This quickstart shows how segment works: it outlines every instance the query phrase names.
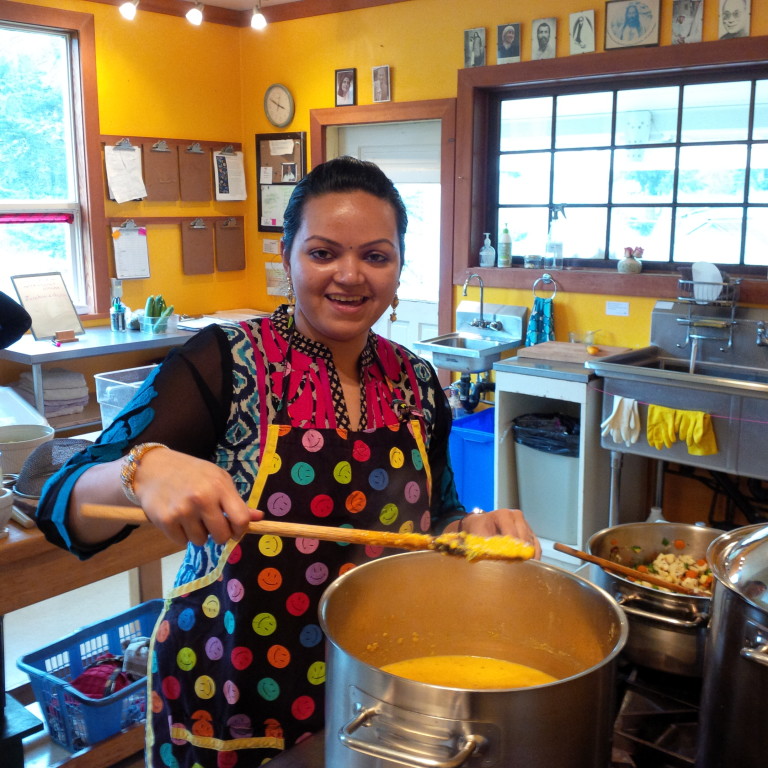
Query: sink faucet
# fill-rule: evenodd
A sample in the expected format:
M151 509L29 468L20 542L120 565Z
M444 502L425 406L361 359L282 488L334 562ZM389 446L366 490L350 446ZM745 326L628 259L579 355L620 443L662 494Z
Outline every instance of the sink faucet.
M474 327L485 328L490 328L494 330L500 330L504 327L500 321L488 321L484 319L484 283L480 275L476 273L471 273L466 279L463 285L463 296L467 296L468 285L473 278L477 278L480 289L480 312L479 317L472 320L470 324Z
M764 321L758 321L756 325L757 325L757 333L756 344L759 346L768 346L768 338L766 335L766 326Z

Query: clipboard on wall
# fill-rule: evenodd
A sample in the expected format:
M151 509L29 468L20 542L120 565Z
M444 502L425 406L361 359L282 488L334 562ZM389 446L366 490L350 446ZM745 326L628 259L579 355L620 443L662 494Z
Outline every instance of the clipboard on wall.
M215 247L216 267L217 271L233 271L245 269L245 256L243 222L242 217L231 217L224 220L216 220L215 225Z
M32 319L31 330L36 341L54 339L58 333L65 331L74 331L75 335L82 335L84 331L62 276L60 272L45 273L10 276L21 303Z
M290 194L295 186L306 174L306 132L288 132L283 133L256 134L258 190L258 230L265 232L282 232L283 214Z
M144 179L148 201L179 201L180 197L178 145L170 145L164 139L153 143L143 143Z
M213 198L213 187L210 151L201 147L200 143L196 142L187 146L179 146L178 151L180 194L180 200L184 202L210 202Z
M183 222L181 226L182 258L184 275L212 274L214 270L214 234L213 229L203 218L197 218L190 222Z

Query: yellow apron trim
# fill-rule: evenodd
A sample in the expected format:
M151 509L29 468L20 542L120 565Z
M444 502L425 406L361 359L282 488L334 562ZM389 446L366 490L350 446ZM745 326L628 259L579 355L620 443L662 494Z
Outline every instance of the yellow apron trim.
M230 539L224 547L219 557L217 565L210 572L199 578L192 581L173 588L167 593L169 598L178 597L208 586L216 581L221 577L223 570L232 551L238 544L242 537L235 539Z
M277 440L279 436L280 424L270 424L267 429L267 436L265 448L248 502L249 507L258 505L268 476L271 472L269 470L273 465L273 460L276 455Z
M426 449L421 429L420 422L413 418L410 422L414 438L416 441L419 452L422 458L423 465L427 476L427 488L430 506L431 505L432 483L431 468L428 461Z
M171 729L171 738L176 739L182 739L197 747L223 752L259 748L285 750L285 739L273 737L255 737L225 740L212 737L201 737L193 734L185 728L174 726Z

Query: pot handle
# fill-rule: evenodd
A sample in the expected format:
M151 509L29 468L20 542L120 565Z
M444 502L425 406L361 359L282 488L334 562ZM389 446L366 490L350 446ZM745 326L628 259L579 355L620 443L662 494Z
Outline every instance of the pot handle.
M693 629L708 621L708 615L703 613L699 614L692 620L684 620L658 613L655 613L631 606L632 598L622 594L617 594L615 598L617 602L628 614L647 619L647 620L684 629Z
M376 744L355 738L353 734L360 728L368 725L379 713L375 707L363 708L358 715L340 730L339 739L345 746L358 752L404 765L414 766L414 768L460 768L472 755L480 745L483 740L482 736L470 735L464 737L464 743L455 755L445 760L436 760L416 758L412 755L403 754L391 747L381 744Z
M755 648L741 648L740 655L744 658L764 666L768 666L768 643Z

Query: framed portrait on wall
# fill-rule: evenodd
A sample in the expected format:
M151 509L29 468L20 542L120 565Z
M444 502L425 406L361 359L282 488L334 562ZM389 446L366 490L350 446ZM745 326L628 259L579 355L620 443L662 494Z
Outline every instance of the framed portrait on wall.
M727 39L750 36L750 9L751 0L720 0L719 27L718 35L720 39Z
M520 53L520 23L509 23L497 26L497 64L512 63L519 62L521 58Z
M387 102L391 100L390 68L388 65L372 67L372 76L373 98L374 103Z
M532 24L531 33L531 56L532 60L536 60L551 59L556 57L557 21L556 17L548 17L534 20Z
M335 105L339 106L356 105L356 69L341 69L335 71Z
M659 44L659 14L660 0L609 0L606 4L605 50L633 47L654 46Z
M571 55L591 52L595 52L595 31L594 10L588 10L570 14L569 19L569 36L570 46L569 51Z
M698 42L702 41L703 0L674 0L672 15L672 45Z
M485 66L486 62L486 32L485 28L473 28L464 31L464 51L465 67Z

